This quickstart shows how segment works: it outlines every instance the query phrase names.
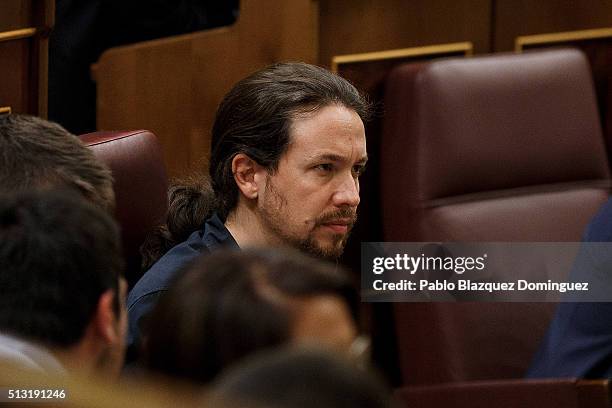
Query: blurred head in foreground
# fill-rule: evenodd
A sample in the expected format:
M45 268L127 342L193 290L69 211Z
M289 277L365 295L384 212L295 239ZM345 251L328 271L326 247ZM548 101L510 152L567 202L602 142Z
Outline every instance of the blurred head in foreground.
M70 190L20 193L1 197L0 202L0 360L23 367L50 373L77 371L81 372L117 375L123 360L126 326L125 299L125 282L121 276L122 264L117 226L106 212L84 200Z
M392 406L389 392L376 377L355 367L347 361L322 350L312 350L297 348L289 348L261 353L234 366L223 375L213 390L223 400L254 406L277 408L308 408L312 407L323 408L383 408Z
M73 189L95 204L107 210L114 208L114 197L111 173L107 166L97 160L91 150L81 143L78 137L70 133L58 124L33 116L14 114L0 115L0 193L10 193L35 189L39 190L60 187Z
M151 317L145 343L145 364L152 370L202 383L209 382L228 366L253 352L291 342L314 343L339 350L348 351L356 337L355 318L356 294L347 274L334 266L298 253L273 250L247 250L243 251L220 251L202 257L183 270L168 292L164 294Z

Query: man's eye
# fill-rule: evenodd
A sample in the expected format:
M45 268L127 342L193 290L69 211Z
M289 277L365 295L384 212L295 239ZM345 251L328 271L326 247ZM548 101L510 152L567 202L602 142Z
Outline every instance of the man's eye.
M353 174L355 177L359 177L360 176L364 173L365 169L365 166L361 165L356 165L358 166L353 166Z
M316 169L322 172L331 172L333 169L333 165L328 163L323 163L325 164L320 164L314 167Z

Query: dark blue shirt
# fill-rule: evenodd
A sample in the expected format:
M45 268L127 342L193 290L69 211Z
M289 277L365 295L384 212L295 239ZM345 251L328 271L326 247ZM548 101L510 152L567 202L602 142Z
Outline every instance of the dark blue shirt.
M531 378L575 377L582 378L612 378L612 303L595 302L591 303L577 302L575 303L560 303L543 342L538 351L527 374ZM612 250L594 254L583 248L572 273L577 280L589 281L595 290L612 290L610 286L612 270ZM582 242L612 242L612 200L609 200L600 210L587 227Z
M215 214L205 222L203 228L191 234L187 240L175 246L164 255L146 272L129 293L127 303L129 328L128 337L128 360L134 359L140 344L143 326L161 294L167 290L177 272L188 263L198 257L202 251L210 252L222 247L238 249L238 245L219 217Z

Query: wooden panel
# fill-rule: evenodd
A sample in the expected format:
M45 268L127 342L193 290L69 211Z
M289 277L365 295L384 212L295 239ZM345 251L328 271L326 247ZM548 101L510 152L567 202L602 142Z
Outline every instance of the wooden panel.
M2 0L0 16L0 32L13 30L25 27L30 27L36 25L33 14L32 7L32 2L41 0Z
M494 24L494 51L509 51L513 49L515 38L519 36L596 28L612 26L612 0L540 0L536 1L528 0L495 0Z
M28 113L45 117L47 112L48 44L48 36L53 23L54 9L54 0L35 0L27 1L7 0L2 5L2 14L0 14L0 106L10 106L14 112Z
M474 45L474 51L478 53L489 51L489 32L491 8L491 0L459 0L455 1L437 0L415 0L411 1L399 0L320 0L320 44L319 63L329 66L334 55L349 54L445 43L471 41Z
M28 27L32 27L41 28L45 27L49 28L53 25L54 15L54 1L50 0L0 0L0 32L10 31Z
M102 55L94 70L98 93L97 104L97 128L103 130L145 128L151 130L159 137L163 147L166 165L172 176L183 175L195 166L205 170L210 142L210 132L216 110L221 98L235 82L254 70L278 61L292 59L315 63L317 54L317 2L312 0L298 0L280 3L273 0L242 0L239 20L232 26L110 49Z
M580 48L586 55L591 66L604 138L606 143L610 165L612 154L612 27L606 29L586 30L517 37L515 44L515 50L520 51L526 50L562 46L571 46Z
M26 113L37 113L37 100L36 95L32 93L33 88L30 75L32 71L33 62L31 53L33 40L25 38L11 41L0 42L0 67L6 67L9 69L4 69L0 68L0 106L10 106L13 112Z
M35 0L35 5L33 14L37 29L36 43L33 51L35 54L32 59L36 62L36 69L31 72L31 82L37 86L37 111L39 116L46 118L48 109L48 62L49 38L55 19L55 0Z

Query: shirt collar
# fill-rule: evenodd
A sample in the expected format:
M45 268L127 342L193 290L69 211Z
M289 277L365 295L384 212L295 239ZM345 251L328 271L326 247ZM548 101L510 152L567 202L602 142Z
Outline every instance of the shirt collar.
M205 222L203 238L208 248L212 250L222 246L222 247L239 249L239 246L217 213L215 213Z

